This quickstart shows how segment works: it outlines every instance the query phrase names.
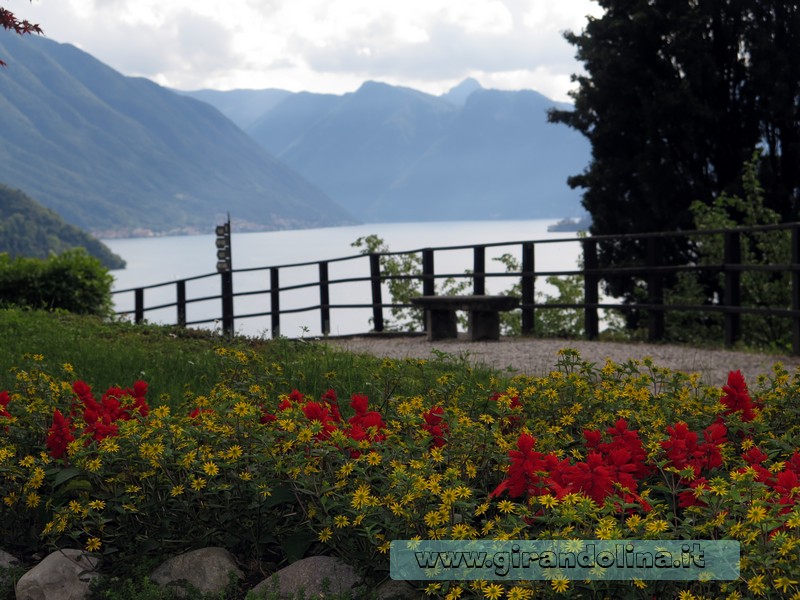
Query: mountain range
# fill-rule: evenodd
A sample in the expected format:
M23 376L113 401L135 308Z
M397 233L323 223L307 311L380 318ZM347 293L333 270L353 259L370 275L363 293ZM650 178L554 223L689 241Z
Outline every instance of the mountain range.
M20 36L0 31L0 54L9 65L0 74L0 183L20 189L74 225L105 235L208 232L230 212L237 231L337 225L358 222L316 187L275 158L211 105L176 94L146 79L126 77L73 46L34 36Z
M579 193L566 185L567 176L583 171L591 156L587 141L571 129L546 122L549 108L564 107L533 91L486 90L470 78L441 97L369 80L354 92L341 95L293 92L278 89L176 92L142 78L125 77L76 47L43 38L0 32L0 54L10 65L0 73L0 183L21 190L71 223L104 236L207 232L230 212L236 231L341 225L357 222L553 218L580 214Z
M411 89L369 81L352 93L338 95L261 90L248 97L243 90L213 93L208 90L184 93L213 104L267 150L323 190L344 209L366 221L423 221L457 219L507 219L559 217L581 214L579 192L567 187L566 177L582 172L590 158L590 146L584 137L568 127L547 123L547 110L570 106L557 103L532 90L506 91L483 89L475 79L469 79L439 97ZM258 117L257 104L264 108Z

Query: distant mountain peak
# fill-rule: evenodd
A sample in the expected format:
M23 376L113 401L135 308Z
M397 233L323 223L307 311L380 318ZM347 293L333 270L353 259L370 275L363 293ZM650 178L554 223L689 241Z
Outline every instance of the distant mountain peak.
M466 102L467 98L474 92L483 89L480 83L475 79L471 77L464 80L460 83L441 96L445 100L457 106L463 106Z

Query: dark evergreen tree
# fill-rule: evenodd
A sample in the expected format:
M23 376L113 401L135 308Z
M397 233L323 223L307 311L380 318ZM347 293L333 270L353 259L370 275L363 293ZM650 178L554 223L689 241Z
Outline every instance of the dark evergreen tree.
M592 144L592 161L584 172L569 179L570 186L584 188L583 204L593 218L592 234L612 234L683 230L695 228L689 207L695 199L709 204L721 193L741 194L741 169L757 147L763 146L762 175L767 205L779 212L786 221L798 219L798 182L800 162L800 3L774 0L598 0L606 14L589 20L581 34L567 33L565 38L577 48L577 55L587 73L573 77L578 86L572 94L575 101L574 111L552 111L549 120L569 125L584 134ZM645 255L644 243L601 243L600 265L624 265ZM633 300L637 280L628 277L609 281L609 293ZM677 244L664 248L664 260L685 261L691 257L692 247Z

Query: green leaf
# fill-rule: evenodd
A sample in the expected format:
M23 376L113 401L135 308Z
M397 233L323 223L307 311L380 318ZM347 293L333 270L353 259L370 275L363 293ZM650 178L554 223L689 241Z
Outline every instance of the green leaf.
M299 560L304 557L306 552L316 538L312 531L299 531L284 538L281 542L281 547L287 558L290 563Z
M54 479L53 484L55 488L67 481L82 473L79 469L75 468L67 468L65 469L59 470Z

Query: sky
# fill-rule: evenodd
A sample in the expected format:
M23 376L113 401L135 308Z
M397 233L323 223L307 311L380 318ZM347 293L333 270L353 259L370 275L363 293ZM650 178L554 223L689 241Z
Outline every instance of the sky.
M355 90L367 79L405 86L440 95L470 76L486 87L500 89L533 89L557 101L568 101L572 74L582 71L575 57L575 48L562 39L564 30L582 31L588 15L599 16L603 12L593 0L311 0L31 0L0 0L1 6L42 27L47 38L77 46L125 75L145 77L165 86L182 90L211 89L225 90L274 88L340 94Z

